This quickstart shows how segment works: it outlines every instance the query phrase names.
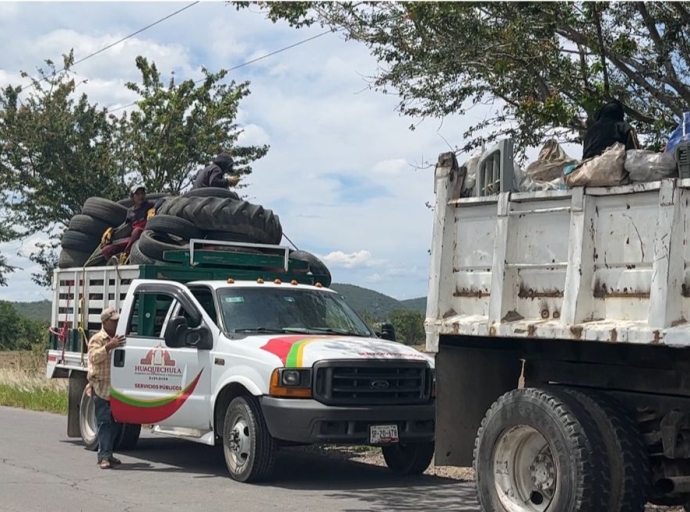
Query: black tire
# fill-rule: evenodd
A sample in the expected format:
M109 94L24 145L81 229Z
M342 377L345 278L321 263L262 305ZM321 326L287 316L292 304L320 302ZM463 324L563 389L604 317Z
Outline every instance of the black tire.
M152 194L147 194L146 199L150 202L154 204L161 198L165 198L170 196L170 194L164 193L150 193ZM133 198L126 198L118 201L116 203L127 208L131 208L134 204Z
M128 209L115 202L103 198L91 197L85 202L81 213L106 222L111 226L118 226L125 221Z
M395 473L403 475L420 475L429 467L433 459L435 443L433 441L420 443L398 444L382 447L382 453L387 466Z
M58 263L58 267L62 269L67 268L83 267L91 255L91 253L86 253L70 249L62 249L60 253Z
M571 395L589 412L602 435L605 450L609 459L609 471L610 487L609 502L605 512L644 512L651 490L651 473L649 457L646 446L636 423L615 401L600 393L579 391L569 388L563 389Z
M205 188L193 189L184 194L184 197L209 197L220 198L224 199L227 198L237 200L239 200L239 197L237 193L233 191L227 189L223 189L215 187L209 187Z
M165 201L158 213L184 218L192 222L200 229L204 231L216 231L237 233L251 237L260 243L269 244L279 244L282 238L282 229L278 216L258 205L254 205L246 201L239 201L231 199L188 197L180 197Z
M231 477L236 481L245 482L257 482L269 478L274 466L277 447L275 441L269 433L258 402L253 396L233 398L226 411L223 432L223 445L226 464ZM238 440L241 433L244 443L233 443L233 440ZM238 460L244 462L238 465Z
M119 424L119 431L114 444L114 450L122 451L135 449L139 439L141 430L141 425L135 424Z
M81 252L87 252L90 254L94 252L100 243L100 237L68 229L62 234L61 245L64 249L69 249Z
M78 215L73 216L69 224L69 230L84 233L96 237L102 237L103 233L110 227L110 224L99 219L96 219L87 215L78 214Z
M195 238L201 238L203 233L191 222L183 218L171 216L172 215L159 214L161 215L155 215L146 223L146 229L160 233L176 236L184 240L189 240Z
M164 263L149 257L142 253L139 247L139 241L136 241L132 246L130 252L130 263L134 265L154 265Z
M90 451L95 451L98 449L97 426L95 415L95 403L92 397L87 395L86 391L88 388L87 386L83 391L79 409L80 429L80 434L85 448Z
M141 235L138 241L139 249L143 254L149 258L160 261L164 261L164 253L167 251L178 251L188 247L188 244L182 245L176 243L164 235L146 229Z
M300 261L305 261L309 263L311 272L315 276L316 280L326 287L330 286L332 282L332 278L329 269L321 260L311 253L304 251L294 251L289 254L289 259Z
M501 500L512 501L514 510L524 506L526 500L543 504L549 493L532 491L529 496L521 496L514 481L521 478L525 481L538 475L548 486L551 479L553 501L548 506L549 510L575 512L601 512L606 510L608 479L605 469L608 462L603 448L603 442L589 413L570 395L561 390L551 389L522 388L506 393L493 404L483 420L476 439L474 454L474 468L479 501L482 509L487 512L503 512L507 510ZM537 456L525 449L529 439L546 444L549 454L540 452ZM506 490L500 497L498 491L499 487ZM533 467L539 464L538 473ZM521 460L520 453L527 456Z

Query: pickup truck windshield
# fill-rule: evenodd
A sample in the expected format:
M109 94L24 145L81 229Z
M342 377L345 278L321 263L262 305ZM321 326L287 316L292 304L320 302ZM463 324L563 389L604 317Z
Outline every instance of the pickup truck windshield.
M218 297L226 332L233 336L252 334L277 333L337 334L370 337L374 335L366 325L353 311L340 296L332 292L291 288L258 287L254 288L226 288L218 290Z

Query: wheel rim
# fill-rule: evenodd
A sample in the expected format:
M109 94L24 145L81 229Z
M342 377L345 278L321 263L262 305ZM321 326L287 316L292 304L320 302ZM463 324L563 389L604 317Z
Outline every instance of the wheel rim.
M251 438L248 423L244 417L240 415L234 421L229 437L224 444L226 459L234 472L241 472L248 463L251 453Z
M84 404L80 409L80 428L83 439L87 444L94 442L97 436L97 430L95 410L95 403L92 397L85 395L86 400Z
M494 456L495 487L499 500L508 512L545 512L552 503L557 483L557 468L549 445L545 437L534 428L522 425L505 432L497 444Z

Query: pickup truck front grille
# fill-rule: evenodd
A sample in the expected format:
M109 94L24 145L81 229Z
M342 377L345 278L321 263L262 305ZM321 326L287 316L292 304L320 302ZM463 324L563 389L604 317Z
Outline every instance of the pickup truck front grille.
M431 399L432 375L427 363L419 362L393 361L330 361L315 364L314 394L316 400L328 405L393 405L426 403Z

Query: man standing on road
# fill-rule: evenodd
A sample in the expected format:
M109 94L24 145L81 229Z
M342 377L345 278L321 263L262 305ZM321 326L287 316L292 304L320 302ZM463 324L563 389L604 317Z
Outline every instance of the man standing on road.
M223 152L216 156L213 162L198 173L194 181L192 189L206 188L211 187L228 189L229 187L237 185L239 178L238 176L231 176L225 179L224 175L233 172L234 162L230 154Z
M101 469L108 469L115 465L119 465L121 461L113 457L113 448L115 437L118 431L118 426L112 415L110 404L111 366L111 351L125 344L124 336L115 336L119 314L114 308L108 307L101 314L102 329L91 338L88 343L88 387L87 391L94 401L97 426L98 448L98 462Z

